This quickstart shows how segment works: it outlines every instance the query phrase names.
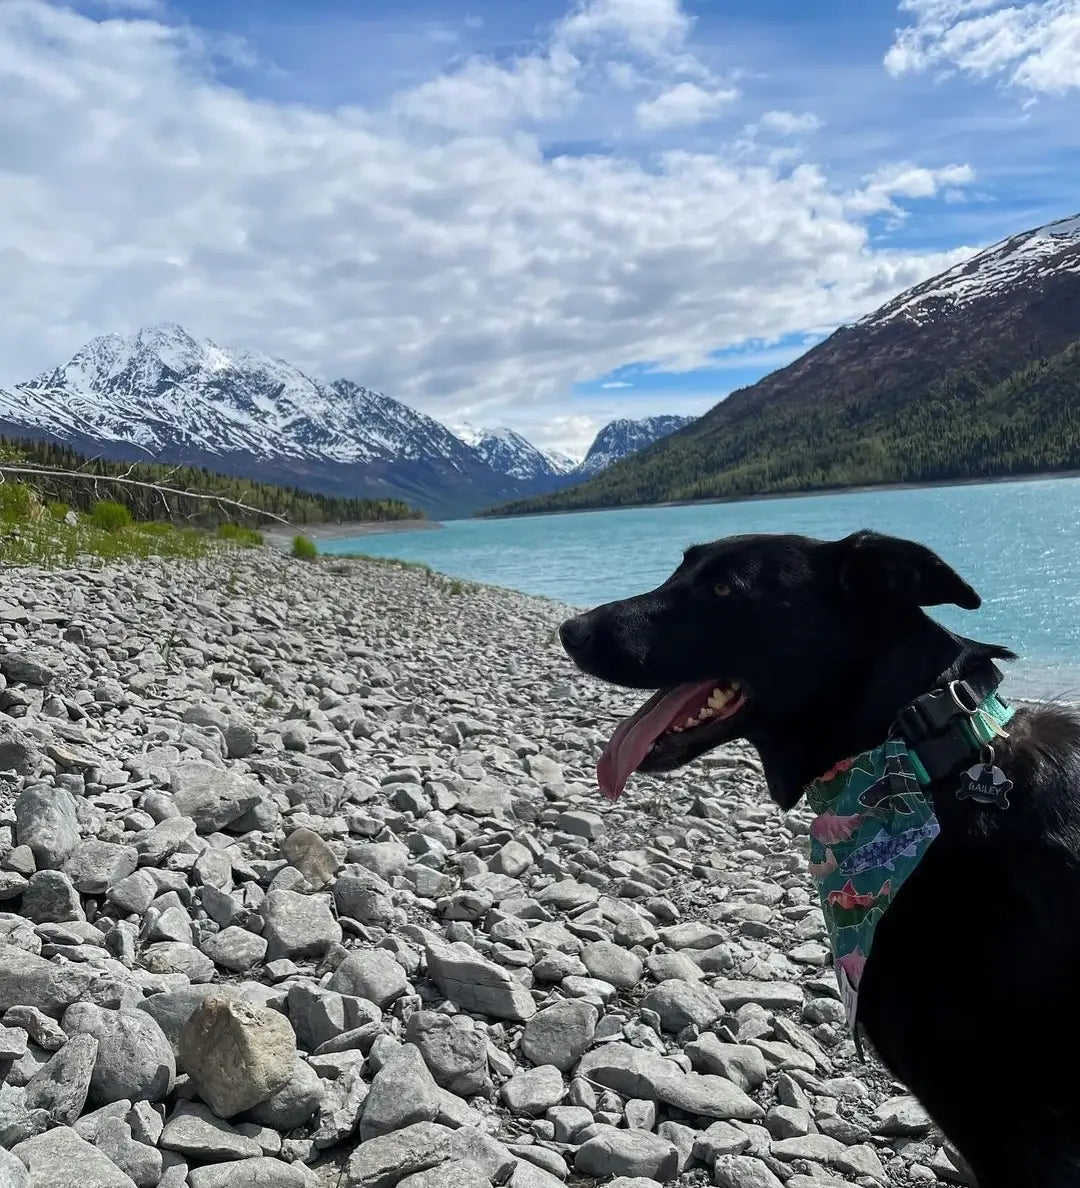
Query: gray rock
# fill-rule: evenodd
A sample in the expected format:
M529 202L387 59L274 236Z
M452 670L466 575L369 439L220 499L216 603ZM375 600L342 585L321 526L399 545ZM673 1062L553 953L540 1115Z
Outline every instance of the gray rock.
M0 1146L0 1184L5 1188L32 1188L29 1173L22 1161L11 1152Z
M521 1043L521 1051L534 1065L554 1065L561 1072L569 1072L592 1043L598 1019L596 1008L590 1004L579 1000L563 1000L539 1012L526 1024Z
M201 951L217 965L236 973L246 973L265 960L268 944L266 939L238 926L230 926L208 937L202 942Z
M748 1092L753 1092L765 1082L767 1074L767 1064L763 1051L751 1045L723 1043L714 1033L706 1033L687 1045L684 1051L696 1070L714 1074L727 1078Z
M26 1053L28 1038L27 1032L20 1027L11 1027L0 1025L0 1062L17 1060Z
M376 1003L380 1007L384 1007L411 990L403 968L389 953L381 950L352 953L338 966L327 985L331 991L363 998Z
M77 1003L65 1012L62 1023L65 1031L71 1036L79 1034L93 1036L98 1042L97 1056L90 1084L89 1101L96 1106L121 1100L138 1101L163 1101L172 1088L176 1072L173 1051L163 1031L150 1016L140 1011L114 1011L88 1003Z
M215 1117L205 1105L192 1102L181 1102L164 1127L160 1141L161 1148L204 1161L236 1160L261 1157L263 1153L257 1140L245 1136L227 1123Z
M81 1188L135 1188L134 1181L119 1168L105 1155L83 1139L70 1127L59 1127L18 1144L12 1151L28 1169L33 1188L70 1188L74 1181Z
M715 994L700 983L675 980L663 981L647 994L641 1003L644 1008L655 1011L666 1031L677 1033L687 1026L692 1025L704 1030L710 1026L723 1014L723 1006Z
M287 1002L287 1012L301 1046L310 1052L344 1033L352 1031L381 1019L381 1010L374 1004L352 996L345 996L329 990L299 982L289 987Z
M25 1087L25 1106L29 1110L44 1109L56 1125L71 1126L79 1119L86 1103L98 1050L98 1041L89 1035L73 1036L30 1080Z
M515 1166L515 1159L506 1148L477 1130L455 1130L430 1122L420 1122L395 1132L364 1142L353 1151L347 1166L344 1188L392 1188L406 1177L452 1161L471 1160L480 1166L491 1181L503 1183Z
M414 1173L398 1183L400 1188L491 1188L491 1182L482 1167L473 1160L460 1159L448 1161L430 1169Z
M753 1157L737 1156L722 1156L714 1163L713 1180L717 1188L783 1188L783 1184L762 1160Z
M552 1065L541 1065L534 1068L517 1073L501 1087L500 1095L507 1106L516 1113L531 1116L539 1116L558 1103L565 1097L567 1090L559 1069Z
M104 1120L92 1143L135 1182L137 1188L156 1188L162 1177L163 1164L162 1153L154 1147L133 1138L131 1128L123 1118L115 1117Z
M778 1141L773 1143L771 1152L774 1157L784 1162L803 1160L817 1162L846 1174L871 1177L881 1181L886 1181L886 1174L874 1149L869 1146L846 1146L837 1140L821 1134L812 1134Z
M37 871L29 878L22 900L21 915L37 924L62 923L85 920L85 915L78 892L66 873L56 870Z
M638 984L643 974L643 964L635 954L613 943L600 941L586 945L581 952L581 958L590 976L609 983L620 989L631 990Z
M310 829L297 828L282 841L282 852L290 864L302 873L308 885L313 888L322 888L331 882L341 864L334 852L320 836Z
M249 810L255 807L265 795L265 790L257 783L238 774L198 760L190 760L176 766L170 774L174 801L181 815L194 821L198 833L210 833L225 829Z
M763 1110L746 1093L731 1082L716 1076L682 1072L676 1065L655 1053L635 1048L626 1043L614 1042L595 1048L580 1060L576 1074L627 1097L663 1102L688 1113L723 1119L753 1120L763 1116Z
M13 771L20 775L30 775L37 771L41 764L41 757L39 749L33 738L23 733L13 721L5 715L0 720L0 771L7 772Z
M331 944L341 943L342 935L341 927L331 914L329 897L322 895L304 895L286 890L274 890L267 895L261 910L265 923L263 933L267 941L267 960L285 958L298 959L309 958L320 959Z
M191 1188L313 1188L315 1181L313 1174L306 1169L303 1164L291 1164L267 1156L221 1164L215 1164L194 1168L189 1172L188 1183Z
M761 982L719 979L713 983L713 989L725 1008L735 1010L749 1003L754 1003L768 1010L800 1010L804 1002L804 993L799 986L781 982Z
M59 868L80 840L76 803L73 796L66 789L40 784L25 788L15 801L16 833L18 844L27 846L32 850L38 870Z
M449 944L432 938L426 945L428 973L444 995L466 1010L502 1019L527 1022L536 1012L536 1005L529 991L506 970L486 960L473 948L463 942Z
M94 979L94 973L85 966L62 962L51 962L12 945L5 945L4 958L0 965L0 1003L7 1007L18 1005L36 1007L46 1014L57 1017L69 1006L85 996Z
M640 1130L618 1130L612 1127L605 1127L603 1132L583 1143L576 1153L574 1163L575 1171L584 1175L643 1177L664 1182L678 1175L678 1154L673 1144L660 1136Z
M23 652L8 652L0 658L0 671L12 684L24 684L37 687L47 687L56 678L53 669L39 660Z
M336 1079L327 1084L324 1099L320 1107L317 1127L311 1136L314 1145L320 1150L335 1146L351 1137L359 1125L369 1091L368 1087L361 1077L362 1064L355 1064L339 1074Z
M419 1122L432 1122L440 1113L442 1099L439 1089L427 1068L418 1049L406 1044L394 1052L374 1077L364 1108L360 1126L360 1135L362 1143Z
M874 1110L875 1132L879 1134L892 1137L909 1136L922 1136L930 1130L932 1123L930 1117L915 1097L908 1095L888 1099Z
M57 1051L67 1040L66 1034L58 1022L46 1015L35 1007L26 1005L16 1005L8 1008L3 1017L5 1024L24 1031L35 1045L49 1052Z
M306 1062L298 1059L288 1083L269 1098L248 1111L246 1117L253 1122L286 1133L302 1126L310 1120L322 1104L326 1094L324 1083Z
M435 1081L439 1086L461 1097L488 1092L492 1088L487 1065L487 1037L468 1016L451 1016L429 1011L418 1011L409 1018L405 1035L407 1042L416 1045Z
M138 864L138 852L132 847L91 838L78 843L67 856L64 862L64 871L70 878L76 890L85 895L99 895L134 872Z
M268 1100L289 1083L297 1063L296 1037L287 1017L271 1008L232 998L211 996L205 999L190 1016L182 1029L179 1042L180 1065L190 1076L200 1096L220 1118L231 1118Z

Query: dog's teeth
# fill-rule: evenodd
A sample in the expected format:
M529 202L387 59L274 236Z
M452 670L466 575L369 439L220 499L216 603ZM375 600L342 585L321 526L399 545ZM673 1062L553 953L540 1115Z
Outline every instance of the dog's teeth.
M689 728L695 726L697 723L698 719L694 717L688 717L685 722L683 728Z
M722 709L730 699L730 694L725 690L718 688L713 690L708 703L711 707L717 710Z

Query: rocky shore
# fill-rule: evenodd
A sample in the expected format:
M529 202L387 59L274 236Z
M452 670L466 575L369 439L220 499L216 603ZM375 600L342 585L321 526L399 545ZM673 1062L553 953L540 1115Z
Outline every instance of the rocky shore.
M861 1064L843 1027L822 924L806 869L806 814L783 816L766 801L755 755L735 746L668 780L639 779L616 806L600 800L591 775L598 746L629 699L573 673L554 636L565 609L545 601L445 580L416 570L326 559L309 566L264 549L210 560L57 573L7 569L0 604L0 1180L1 1188L558 1188L565 1182L648 1188L671 1182L727 1188L871 1188L963 1179L922 1110L872 1064Z

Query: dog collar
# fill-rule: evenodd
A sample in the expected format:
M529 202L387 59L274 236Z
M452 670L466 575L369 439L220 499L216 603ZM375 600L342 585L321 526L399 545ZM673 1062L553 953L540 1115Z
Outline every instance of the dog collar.
M963 773L956 794L1007 809L1005 794L1011 786L993 762L991 741L1005 734L1003 728L1015 711L995 695L1002 675L989 663L961 681L954 681L916 699L902 710L886 743L835 765L806 788L807 802L817 815L810 827L810 872L816 880L848 1026L856 1036L859 987L878 923L941 830L927 788L963 771L964 765L983 758Z

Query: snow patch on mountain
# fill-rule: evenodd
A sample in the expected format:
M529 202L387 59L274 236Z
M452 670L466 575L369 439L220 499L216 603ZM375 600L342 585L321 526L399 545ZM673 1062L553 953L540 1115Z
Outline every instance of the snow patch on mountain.
M619 460L648 447L658 440L690 424L696 418L676 415L660 415L637 420L619 419L608 423L598 433L577 472L583 477L589 477L598 473Z
M1079 214L1007 238L976 254L935 277L906 291L856 324L861 327L881 326L900 319L919 325L936 320L974 302L1027 285L1036 283L1051 275L1064 272L1080 272L1080 218Z

